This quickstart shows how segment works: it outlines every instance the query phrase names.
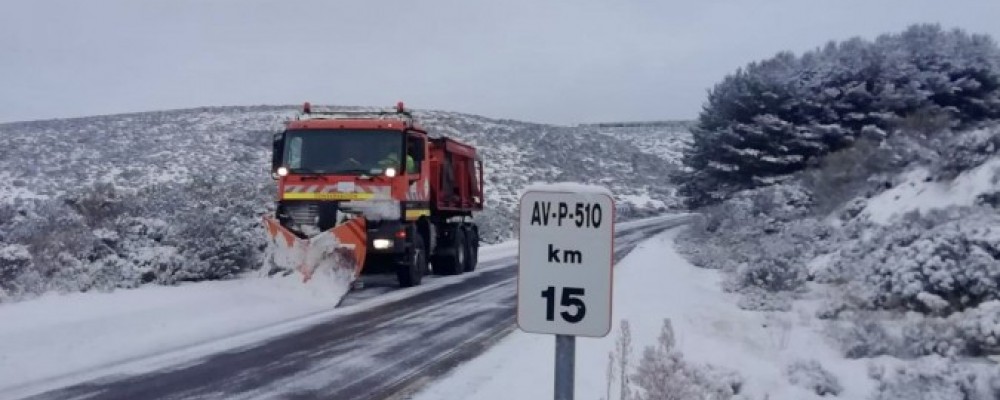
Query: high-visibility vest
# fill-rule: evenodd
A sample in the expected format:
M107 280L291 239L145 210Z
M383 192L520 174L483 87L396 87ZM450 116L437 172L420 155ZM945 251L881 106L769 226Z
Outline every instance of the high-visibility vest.
M383 158L378 164L383 167L386 168L399 164L395 153L392 153ZM412 156L408 155L406 157L406 173L412 174L417 172L416 164Z

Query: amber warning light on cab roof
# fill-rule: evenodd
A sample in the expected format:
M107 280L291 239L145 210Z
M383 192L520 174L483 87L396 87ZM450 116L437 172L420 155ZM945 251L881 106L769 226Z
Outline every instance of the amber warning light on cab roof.
M312 107L310 102L304 102L302 107L303 113L304 113L308 114L312 112ZM399 101L396 105L396 112L401 113L405 112L405 105L403 101Z

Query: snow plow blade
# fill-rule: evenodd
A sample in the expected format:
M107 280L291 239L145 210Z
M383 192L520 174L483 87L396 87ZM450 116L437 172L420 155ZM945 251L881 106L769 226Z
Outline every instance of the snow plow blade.
M328 230L306 239L299 237L284 227L273 217L265 216L264 221L268 238L269 256L275 267L298 271L302 277L303 283L308 282L319 267L325 264L331 264L334 268L350 270L352 283L359 276L364 265L367 239L365 218L356 217Z

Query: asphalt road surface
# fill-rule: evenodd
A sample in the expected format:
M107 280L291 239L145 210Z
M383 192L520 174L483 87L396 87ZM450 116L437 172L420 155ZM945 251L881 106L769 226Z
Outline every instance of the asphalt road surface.
M414 295L366 306L380 288L362 289L354 299L347 298L345 312L355 307L357 312L346 312L307 328L163 370L135 375L116 375L70 386L29 397L33 399L396 399L403 398L463 362L475 357L515 328L516 256L480 263L480 270L465 279L427 291L414 291ZM618 230L615 241L616 262L643 240L663 231L690 222L691 216L680 216L653 224Z

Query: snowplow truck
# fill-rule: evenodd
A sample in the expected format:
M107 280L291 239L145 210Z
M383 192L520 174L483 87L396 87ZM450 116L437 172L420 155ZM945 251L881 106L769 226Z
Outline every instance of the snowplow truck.
M286 123L284 130L274 136L271 172L277 183L278 198L274 214L264 217L270 248L268 252L269 267L299 272L306 283L321 265L330 265L354 282L364 273L395 274L401 287L418 286L426 273L453 275L474 270L478 261L479 229L472 219L473 213L483 209L483 165L474 147L450 138L430 135L415 120L413 114L400 103L394 109L383 111L320 111L305 103L300 114Z

